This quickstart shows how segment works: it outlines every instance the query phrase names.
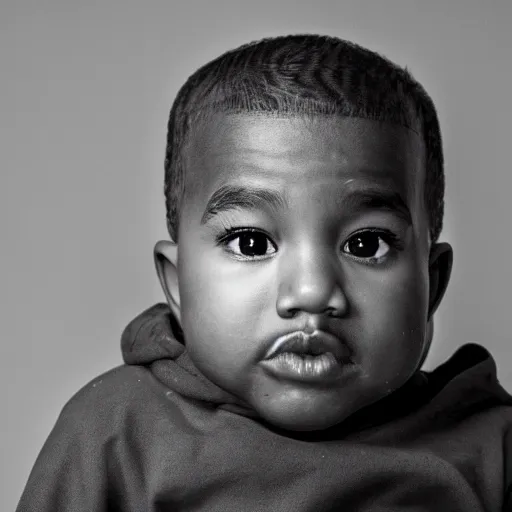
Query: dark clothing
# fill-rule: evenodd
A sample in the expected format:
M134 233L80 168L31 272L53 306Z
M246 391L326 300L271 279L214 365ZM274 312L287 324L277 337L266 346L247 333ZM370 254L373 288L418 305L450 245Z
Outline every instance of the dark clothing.
M21 512L183 512L288 511L292 512L357 511L512 511L512 397L497 383L495 363L487 351L478 345L466 345L433 372L419 372L396 393L361 411L338 427L313 433L283 431L268 425L230 395L202 377L186 354L180 330L162 303L142 313L123 332L122 345L125 364L101 376L80 390L66 405L37 460L17 510Z

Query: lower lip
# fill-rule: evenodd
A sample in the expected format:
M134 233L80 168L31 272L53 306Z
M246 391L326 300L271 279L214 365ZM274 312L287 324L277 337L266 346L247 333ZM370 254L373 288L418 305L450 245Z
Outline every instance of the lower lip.
M277 377L305 382L312 382L323 383L335 381L341 378L349 364L340 362L330 353L326 353L315 356L311 355L306 355L302 356L294 353L282 353L270 359L262 361L262 365Z

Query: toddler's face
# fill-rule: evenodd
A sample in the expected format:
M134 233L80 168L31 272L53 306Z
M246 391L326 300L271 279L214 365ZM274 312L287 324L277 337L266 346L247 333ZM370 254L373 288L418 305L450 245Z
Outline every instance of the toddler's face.
M429 317L429 245L427 216L423 202L424 150L420 136L400 126L362 119L321 116L310 119L239 114L217 115L195 136L187 153L187 191L180 217L178 250L168 247L165 283L181 321L189 354L198 368L214 383L242 399L270 423L292 430L323 429L335 424L401 386L417 370L428 340L426 334ZM430 289L432 303L437 292Z

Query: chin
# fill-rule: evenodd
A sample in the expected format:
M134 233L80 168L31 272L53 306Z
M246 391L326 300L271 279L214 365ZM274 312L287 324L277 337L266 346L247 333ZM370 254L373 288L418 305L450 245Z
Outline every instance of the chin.
M308 407L303 404L299 405L285 404L280 403L274 404L270 403L257 407L257 411L264 420L276 427L286 430L300 432L324 430L342 422L356 411L347 410L337 407Z
M307 415L301 416L300 415L288 416L279 415L279 418L275 415L271 417L264 417L265 420L276 427L286 430L298 432L308 432L325 430L343 421L347 417L343 417L334 419L315 415L311 416Z

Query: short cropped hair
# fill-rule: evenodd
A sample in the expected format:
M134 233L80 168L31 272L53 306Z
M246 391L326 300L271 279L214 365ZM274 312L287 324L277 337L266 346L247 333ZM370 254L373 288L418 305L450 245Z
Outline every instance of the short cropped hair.
M173 241L178 242L179 214L185 192L186 148L193 136L195 127L204 123L207 116L215 112L236 113L263 113L296 116L335 115L364 118L396 123L422 135L426 152L424 199L429 221L430 240L435 243L442 229L444 205L444 179L442 143L439 123L434 103L421 85L415 80L407 69L400 67L381 55L348 41L333 37L316 35L291 35L264 39L241 46L224 54L203 66L191 75L179 91L172 106L169 119L165 160L165 192L168 230Z

